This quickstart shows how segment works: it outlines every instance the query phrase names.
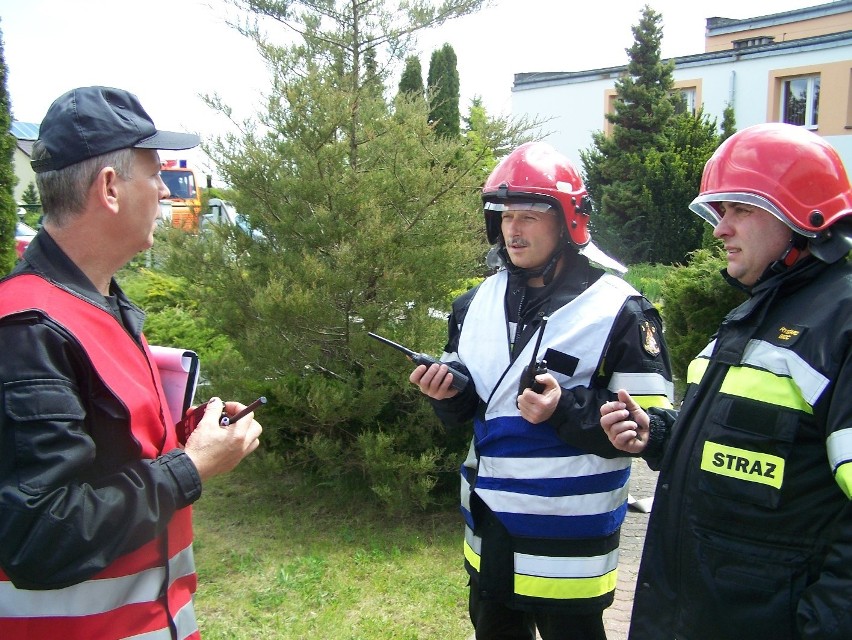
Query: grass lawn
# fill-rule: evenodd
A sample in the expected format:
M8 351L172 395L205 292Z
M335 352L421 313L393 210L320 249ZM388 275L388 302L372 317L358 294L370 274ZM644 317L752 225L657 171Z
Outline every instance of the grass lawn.
M462 565L462 520L456 508L428 514L393 518L364 500L324 486L311 486L298 475L288 472L277 459L255 454L230 474L209 481L195 507L195 550L200 584L195 606L204 640L275 639L370 640L393 639L466 639L473 633L467 615L467 577Z

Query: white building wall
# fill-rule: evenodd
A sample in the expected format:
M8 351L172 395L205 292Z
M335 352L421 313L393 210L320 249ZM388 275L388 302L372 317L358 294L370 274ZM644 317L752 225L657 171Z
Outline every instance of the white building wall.
M721 122L723 111L729 100L734 104L737 130L767 121L770 72L784 69L820 65L841 60L852 60L852 44L842 46L794 52L786 51L781 55L752 56L736 58L732 55L724 61L708 61L680 64L673 73L675 81L701 80L701 96L705 112ZM579 151L589 149L592 143L592 132L603 129L606 91L613 89L617 75L559 83L529 88L523 85L512 89L512 116L524 116L531 119L547 120L538 129L537 133L581 167ZM825 137L838 150L848 171L852 174L852 135L836 135Z
M579 153L580 149L588 149L591 145L593 132L604 128L605 122L603 116L605 109L605 91L613 87L615 78L606 77L598 80L556 85L540 88L519 90L512 88L512 115L518 117L526 117L530 120L542 121L541 126L533 130L536 137L541 137L574 162L577 167L581 167Z

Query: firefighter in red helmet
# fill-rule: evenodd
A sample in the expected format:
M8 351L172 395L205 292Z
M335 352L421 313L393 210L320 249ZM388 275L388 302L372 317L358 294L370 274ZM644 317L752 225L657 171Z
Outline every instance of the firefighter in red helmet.
M614 448L597 425L601 403L615 398L615 389L627 385L644 406L670 407L673 387L659 316L654 307L621 278L605 272L599 264L621 273L625 269L594 247L587 228L591 205L581 178L569 160L545 143L527 143L512 151L494 170L482 190L486 230L499 271L454 301L443 360L469 375L470 381L462 391L450 387L453 378L445 364L417 367L409 378L429 397L438 416L449 427L474 424L470 452L461 469L461 507L465 522L464 563L470 575L470 614L478 640L502 638L533 640L537 630L543 640L605 640L602 611L612 603L616 580L619 531L626 509L630 459Z
M686 640L842 640L852 636L852 438L852 269L845 258L852 244L852 189L837 151L816 134L791 124L769 123L746 128L725 141L706 164L700 193L689 207L711 223L727 254L726 277L751 297L727 315L713 339L689 366L686 394L681 411L641 410L627 392L619 391L619 400L601 406L601 424L616 447L644 457L660 474L638 578L630 634L631 640L681 639Z

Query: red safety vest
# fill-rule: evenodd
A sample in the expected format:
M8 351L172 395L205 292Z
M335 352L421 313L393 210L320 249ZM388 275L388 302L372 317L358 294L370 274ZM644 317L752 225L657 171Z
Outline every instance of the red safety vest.
M192 599L197 583L192 550L191 507L176 511L162 535L138 549L119 558L104 570L84 582L61 589L32 591L15 588L4 573L0 570L0 638L13 640L55 638L66 640L109 640L144 634L147 640L200 639ZM99 377L129 409L131 434L141 447L140 459L152 459L179 446L174 428L166 426L165 416L169 414L159 375L146 342L142 337L143 351L110 313L34 274L22 274L0 283L0 318L25 310L37 310L69 330L81 344Z

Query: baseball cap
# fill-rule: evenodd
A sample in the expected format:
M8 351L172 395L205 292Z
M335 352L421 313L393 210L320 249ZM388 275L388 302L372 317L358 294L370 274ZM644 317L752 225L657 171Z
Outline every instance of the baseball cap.
M96 156L126 148L179 150L192 148L200 144L200 138L194 134L158 131L136 96L124 90L107 87L94 86L74 89L65 93L53 102L40 125L39 140L47 155L31 162L31 166L36 173L61 169Z

